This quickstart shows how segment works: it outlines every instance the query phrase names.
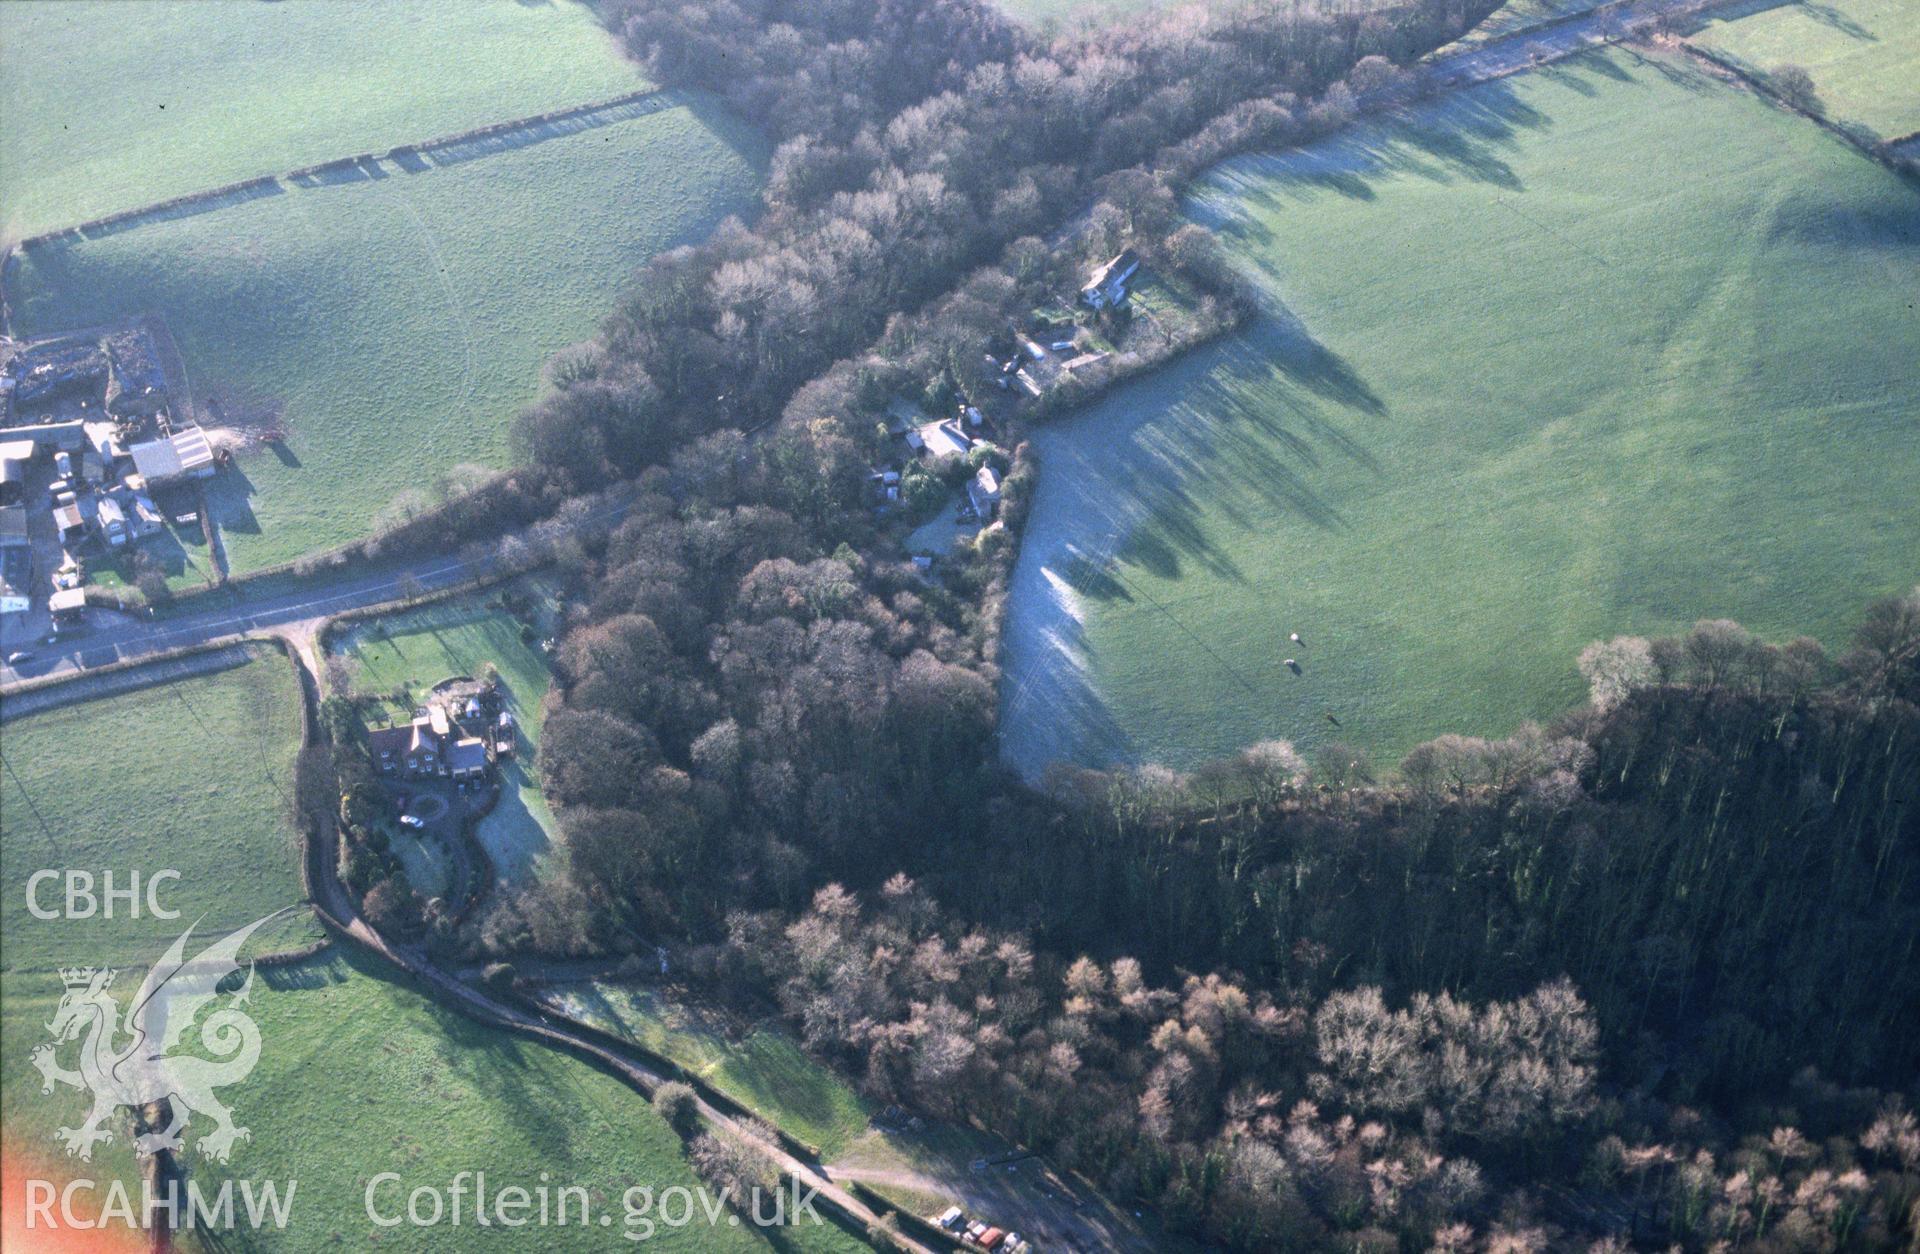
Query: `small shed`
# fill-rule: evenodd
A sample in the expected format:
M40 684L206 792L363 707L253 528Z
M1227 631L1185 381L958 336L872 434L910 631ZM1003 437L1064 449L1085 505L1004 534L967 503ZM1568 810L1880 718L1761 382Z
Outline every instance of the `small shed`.
M1000 499L1000 484L997 476L990 466L982 466L968 483L967 490L969 501L977 514L983 522L991 517Z
M84 588L54 590L48 603L56 625L65 626L78 622L83 617L86 604Z

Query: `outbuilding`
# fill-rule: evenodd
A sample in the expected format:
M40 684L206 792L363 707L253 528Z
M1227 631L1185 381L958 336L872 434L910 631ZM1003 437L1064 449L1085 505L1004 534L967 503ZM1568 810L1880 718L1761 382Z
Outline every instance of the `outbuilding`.
M192 479L209 477L216 471L212 447L203 430L198 425L191 425L160 439L133 446L128 450L137 472L149 486L157 488Z

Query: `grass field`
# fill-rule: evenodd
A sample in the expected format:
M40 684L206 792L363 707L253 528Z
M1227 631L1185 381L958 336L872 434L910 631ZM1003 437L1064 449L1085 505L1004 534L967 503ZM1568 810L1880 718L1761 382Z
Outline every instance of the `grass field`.
M476 833L505 881L523 881L534 874L550 849L554 822L540 792L535 766L541 727L541 702L550 682L550 668L537 643L522 640L522 622L502 607L496 591L367 622L340 633L334 649L348 661L350 681L358 694L386 694L405 687L422 696L438 681L457 675L477 676L488 662L496 666L520 735L516 758L502 767L502 796L496 808L481 821ZM527 584L540 604L537 615L550 615L551 602L542 584ZM397 722L411 717L412 704L400 703L388 711Z
M260 5L252 0L35 0L0 4L0 44L9 50L0 77L0 186L7 188L1 234L11 240L230 182L620 94L645 85L585 5L576 3L415 5L365 0Z
M870 1111L857 1093L827 1066L808 1057L795 1040L779 1027L756 1026L742 1034L731 1032L721 1018L667 1000L645 988L607 982L559 985L548 1000L567 1015L623 1036L696 1072L720 1091L815 1149L828 1161L840 1156L867 1127Z
M233 573L247 572L364 535L398 499L426 500L437 476L462 463L505 464L509 418L537 392L540 364L552 350L590 333L631 270L659 250L702 235L725 214L747 208L762 157L758 140L703 99L661 95L582 128L553 128L507 144L480 144L342 182L295 187L193 216L149 222L98 238L34 249L11 269L9 288L18 328L29 334L93 324L145 310L163 313L185 359L193 391L212 424L283 430L285 444L241 455L236 470L213 480L213 510Z
M208 941L288 906L296 912L258 932L249 954L304 946L321 935L303 903L296 839L282 795L289 791L299 728L298 694L291 668L275 654L267 653L236 669L36 714L0 726L0 940L0 1121L6 1128L6 1152L66 1165L51 1132L84 1116L80 1095L45 1097L28 1058L64 989L55 969L64 966L112 966L128 1000L147 968L190 923ZM28 879L42 869L87 870L98 879L110 868L119 887L138 871L143 886L155 872L178 870L180 879L161 884L157 903L180 918L153 918L143 888L138 918L123 899L115 903L115 918L36 918L28 912ZM89 1169L96 1179L138 1180L124 1137ZM35 891L41 908L65 913L57 881ZM71 1066L72 1045L61 1056Z
M1804 0L1742 15L1736 7L1725 20L1712 20L1688 41L1728 56L1763 75L1791 63L1810 71L1826 115L1835 121L1857 123L1887 140L1920 131L1920 0Z
M202 932L229 930L302 900L297 839L290 815L293 761L299 744L299 699L292 670L278 655L265 649L257 659L238 668L35 714L0 726L0 814L4 814L4 898L0 898L0 949L9 972L44 974L61 965L106 965L154 957L196 918ZM27 878L41 868L114 871L120 884L133 872L179 871L179 880L160 889L161 903L181 919L128 918L123 903L115 919L33 919L26 910ZM319 936L312 923L303 919L277 931L278 938L295 947ZM40 901L57 903L57 892L43 886Z
M540 1249L609 1249L624 1229L623 1197L636 1184L660 1191L697 1183L677 1137L625 1084L564 1054L476 1024L421 995L380 960L346 947L289 967L258 971L249 1010L263 1042L256 1070L223 1094L251 1136L225 1165L190 1157L193 1178L208 1192L225 1179L298 1183L287 1229L254 1234L245 1248L304 1250L341 1247L407 1251L528 1247L530 1230L475 1229L470 1208L460 1228L376 1227L365 1212L367 1188L377 1173L398 1172L402 1183L381 1186L374 1199L384 1215L402 1212L411 1189L425 1185L444 1192L459 1171L485 1172L490 1194L509 1187L581 1185L612 1227L548 1226L537 1231ZM9 990L8 1022L23 1028L17 1069L9 1054L6 1103L9 1143L29 1152L51 1143L51 1129L80 1115L78 1094L44 1098L23 1060L27 1039L50 1014L57 993L15 995ZM646 1246L699 1251L768 1248L761 1233L721 1224L658 1230ZM136 1181L124 1132L90 1164L44 1159L52 1169ZM802 1228L782 1233L776 1248L826 1252L866 1248L835 1228Z
M1002 751L1030 773L1053 760L1194 762L1266 737L1355 741L1386 761L1441 731L1498 735L1578 701L1577 650L1612 633L1670 631L1703 616L1731 616L1774 638L1806 632L1838 646L1868 597L1911 585L1920 571L1920 434L1912 404L1920 389L1920 198L1908 184L1792 115L1671 61L1621 52L1492 83L1310 149L1233 163L1213 175L1192 209L1219 226L1270 300L1270 313L1247 334L1193 356L1037 436L1043 474L1012 590Z

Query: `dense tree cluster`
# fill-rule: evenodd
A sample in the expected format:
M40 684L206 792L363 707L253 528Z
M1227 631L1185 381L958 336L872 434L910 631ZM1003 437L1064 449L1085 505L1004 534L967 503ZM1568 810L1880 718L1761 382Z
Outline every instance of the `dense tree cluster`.
M596 343L555 358L551 395L522 418L518 435L530 463L581 487L661 462L691 438L722 428L751 429L774 418L799 387L881 335L892 315L921 307L969 270L1001 261L1008 246L1051 229L1098 197L1099 226L1127 226L1136 211L1172 202L1165 185L1246 144L1275 141L1350 117L1355 96L1340 77L1365 58L1364 82L1462 31L1481 10L1454 0L1422 0L1390 17L1336 6L1195 6L1043 45L983 0L709 0L628 0L610 19L657 80L718 92L778 142L756 223L727 222L705 243L664 253L642 271Z
M1920 1187L1920 1130L1900 1097L1836 1087L1807 1072L1729 1122L1599 1084L1599 1027L1570 982L1557 978L1506 1000L1417 994L1398 1006L1369 984L1317 995L1296 984L1261 992L1237 977L1189 974L1160 987L1133 958L1055 960L1020 935L951 918L912 880L896 874L865 903L836 884L821 888L804 914L735 912L725 941L695 951L694 965L732 990L761 989L777 1000L808 1045L854 1069L873 1098L976 1119L1093 1177L1122 1198L1147 1198L1174 1224L1232 1249L1546 1249L1727 1241L1778 1249L1884 1248L1909 1232Z

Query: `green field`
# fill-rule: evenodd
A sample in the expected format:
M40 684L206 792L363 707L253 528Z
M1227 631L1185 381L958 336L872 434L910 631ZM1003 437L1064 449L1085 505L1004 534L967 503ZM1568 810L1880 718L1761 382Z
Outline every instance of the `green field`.
M506 144L478 144L404 166L382 161L377 176L303 187L283 181L279 193L85 240L35 248L12 267L8 282L18 329L32 335L152 311L162 314L178 343L207 425L285 434L285 442L248 452L212 483L212 507L233 573L248 572L365 535L403 500L430 501L436 477L463 463L505 465L509 419L538 392L540 364L554 349L591 333L628 273L657 251L705 234L723 215L748 208L762 156L758 140L703 99L662 94L582 128L555 127Z
M839 1157L865 1130L870 1116L866 1104L848 1084L825 1065L808 1057L795 1040L780 1027L758 1026L737 1033L721 1018L667 1000L645 988L607 982L559 984L547 997L551 1004L569 1016L623 1036L694 1071L720 1091L819 1152L826 1161Z
M538 1231L540 1249L607 1249L624 1227L623 1197L636 1184L660 1190L697 1183L677 1137L625 1084L556 1050L478 1025L417 992L392 968L354 948L341 948L290 967L258 970L248 1011L262 1035L260 1059L252 1074L222 1094L251 1136L224 1166L201 1157L187 1160L203 1192L219 1188L221 1180L297 1182L287 1229L256 1234L243 1248L306 1250L341 1247L412 1251L473 1247L528 1248L531 1230L475 1229L470 1209L461 1228L376 1227L365 1213L366 1191L375 1174L397 1172L404 1183L383 1185L375 1197L382 1214L399 1213L411 1189L427 1185L443 1192L459 1171L486 1172L490 1194L509 1186L578 1185L588 1189L596 1214L611 1214L613 1227L549 1226ZM84 1114L82 1097L68 1089L45 1097L24 1058L58 997L8 980L7 1024L18 1041L8 1056L5 1106L10 1149L38 1155L55 1172L84 1166L61 1158L50 1133ZM646 1246L701 1251L764 1248L770 1243L749 1228L708 1227L702 1218L686 1229L661 1228ZM84 1168L93 1178L138 1182L124 1130ZM835 1228L784 1232L774 1247L838 1252L866 1248ZM205 1133L208 1120L196 1118L188 1133Z
M1012 590L1002 734L1006 757L1031 773L1057 758L1190 764L1264 738L1355 741L1386 761L1440 732L1500 734L1580 700L1576 653L1596 637L1676 629L1702 616L1730 616L1773 638L1808 633L1839 646L1867 598L1911 585L1920 571L1920 430L1913 403L1920 390L1920 198L1911 186L1794 116L1670 60L1617 52L1483 86L1303 151L1233 162L1212 175L1192 209L1220 228L1271 302L1251 332L1192 356L1036 436L1043 474Z
M234 669L23 717L0 726L0 917L0 1106L10 1149L65 1162L50 1133L84 1116L78 1093L46 1098L28 1058L64 989L55 969L67 966L116 967L124 1004L147 970L190 923L209 941L288 906L295 912L261 930L247 954L301 947L322 935L303 904L297 841L285 802L299 741L299 699L292 670L277 654L264 650L258 659ZM175 870L181 876L158 889L158 904L179 919L154 918L143 887L137 919L124 899L115 903L115 916L36 918L28 912L28 880L40 869L87 871L98 879L109 869L120 887L137 871L143 885L156 872ZM124 1138L97 1162L97 1177L137 1179ZM40 908L66 914L57 882L35 891Z
M1688 41L1727 56L1763 75L1790 63L1802 66L1812 74L1825 115L1836 121L1860 124L1883 140L1920 132L1920 0L1806 0L1742 15L1735 8L1727 20L1711 20Z
M13 0L0 6L0 45L8 49L0 77L0 184L5 189L2 234L10 241L205 188L616 95L646 85L584 5L570 1L419 6L387 0L331 0L261 5L254 0Z
M463 675L477 677L488 662L496 667L520 736L515 759L501 767L502 796L495 809L480 822L475 835L487 849L503 881L523 881L534 873L551 848L553 820L540 791L535 767L542 720L541 702L550 683L550 668L537 643L522 640L522 622L501 606L499 594L493 592L370 621L340 633L333 650L347 660L349 680L358 694L387 694L404 687L421 696L442 679ZM550 599L538 585L529 585L540 604L534 613L543 620L551 615ZM396 722L410 718L413 706L402 702L387 711Z
M290 816L293 761L299 745L299 698L292 669L276 652L263 649L257 659L237 668L47 711L8 722L0 730L0 814L4 814L4 899L0 899L0 947L8 972L45 974L62 965L106 965L155 956L197 918L202 932L228 930L303 900L297 838ZM117 914L116 919L35 919L26 910L26 879L41 868L113 871L122 884L130 872L178 871L180 878L160 889L161 905L181 913L177 921ZM304 918L276 933L296 947L319 936ZM58 895L45 887L38 894L43 905Z

